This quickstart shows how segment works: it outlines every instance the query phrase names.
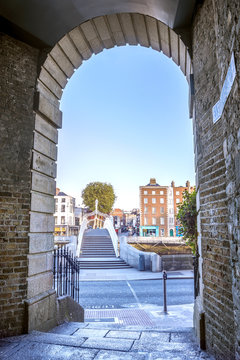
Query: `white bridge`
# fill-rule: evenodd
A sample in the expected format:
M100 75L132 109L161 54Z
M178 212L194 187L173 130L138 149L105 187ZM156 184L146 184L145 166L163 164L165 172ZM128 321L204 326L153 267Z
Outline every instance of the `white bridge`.
M98 200L96 200L95 203L95 210L92 212L85 215L82 222L78 238L77 251L76 255L80 258L81 252L82 242L85 231L91 226L92 229L106 229L108 232L112 242L116 258L117 257L119 256L118 245L118 237L113 226L113 224L110 216L99 211L98 208Z

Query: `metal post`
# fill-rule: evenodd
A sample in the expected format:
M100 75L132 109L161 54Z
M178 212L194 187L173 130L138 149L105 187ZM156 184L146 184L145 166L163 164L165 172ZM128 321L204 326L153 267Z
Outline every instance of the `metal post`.
M163 312L164 314L168 314L167 311L167 301L166 290L166 286L167 274L165 270L163 270L163 293L164 307Z

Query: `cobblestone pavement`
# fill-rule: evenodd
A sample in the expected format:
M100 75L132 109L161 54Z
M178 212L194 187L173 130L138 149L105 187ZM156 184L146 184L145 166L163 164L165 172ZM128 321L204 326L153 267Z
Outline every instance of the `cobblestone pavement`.
M138 326L125 326L115 323L65 323L57 327L50 332L46 333L33 331L31 334L13 337L0 340L0 359L3 360L76 360L119 360L188 360L203 359L214 360L209 355L199 349L198 345L195 342L192 328L185 328L169 330L159 330L155 328L149 328Z

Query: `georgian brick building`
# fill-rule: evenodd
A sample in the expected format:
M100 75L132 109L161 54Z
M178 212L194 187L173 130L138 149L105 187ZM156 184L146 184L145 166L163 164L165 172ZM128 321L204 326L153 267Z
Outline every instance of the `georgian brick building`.
M162 236L166 237L171 236L178 236L179 234L178 224L176 220L177 206L183 201L183 192L186 190L190 192L195 188L190 187L190 182L186 181L186 186L176 186L173 180L170 186L163 186L158 184L155 178L151 178L149 183L145 186L140 186L140 236Z

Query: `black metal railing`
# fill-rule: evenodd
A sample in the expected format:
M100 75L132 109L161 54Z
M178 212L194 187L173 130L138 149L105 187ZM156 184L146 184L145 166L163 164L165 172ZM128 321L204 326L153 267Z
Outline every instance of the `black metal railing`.
M57 293L57 296L70 295L75 301L79 302L79 283L80 267L79 263L73 255L68 249L64 248L54 249L54 267L53 271L54 279L54 287Z
M194 275L194 297L196 300L196 298L199 294L199 254L197 250L195 257L194 255L193 259Z

